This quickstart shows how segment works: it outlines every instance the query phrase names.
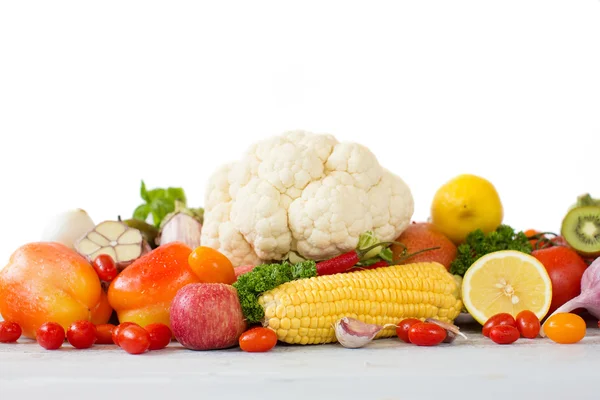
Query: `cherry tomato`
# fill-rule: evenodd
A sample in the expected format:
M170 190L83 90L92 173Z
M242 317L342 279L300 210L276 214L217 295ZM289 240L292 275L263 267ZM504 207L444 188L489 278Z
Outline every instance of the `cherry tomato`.
M188 259L189 265L197 277L204 283L218 283L231 284L236 281L236 277L234 268L231 262L226 256L214 249L207 247L199 246L190 255Z
M170 342L172 337L172 333L170 329L167 325L160 323L146 325L145 329L148 333L150 338L150 343L149 350L158 350L167 347Z
M96 340L96 328L94 324L89 321L85 320L80 320L72 323L68 329L66 334L68 342L76 349L86 349L92 347Z
M115 262L112 257L106 254L100 254L94 259L92 265L101 281L110 282L117 277L118 273Z
M434 346L439 344L443 342L446 338L447 334L445 330L436 324L420 322L420 323L412 325L408 332L410 342L419 346Z
M577 343L585 337L586 331L586 322L579 316L572 313L557 313L548 318L544 324L544 331L547 337L556 343L565 344L570 344Z
M516 328L517 324L514 317L510 314L506 313L499 313L489 318L484 325L482 329L482 334L487 337L489 337L490 331L493 327L501 325L507 325L512 326Z
M560 246L569 247L567 242L563 236L556 236L553 234L542 234L542 232L533 229L529 229L524 232L525 236L527 236L531 245L533 250L537 250L541 249L550 248L556 246Z
M145 329L138 325L129 325L119 330L118 335L118 342L120 347L130 354L141 354L149 350L150 344L150 336Z
M113 331L116 327L112 324L100 324L96 326L96 344L115 344L112 337Z
M247 330L240 336L239 341L240 348L244 351L249 352L266 352L272 349L277 344L277 336L275 332L269 328L258 327Z
M536 338L538 336L540 329L540 322L536 315L532 311L524 310L517 314L516 320L517 326L521 336L525 338L532 339Z
M7 321L0 321L0 343L13 343L17 341L20 337L22 333L22 329L18 323Z
M48 350L55 350L61 347L64 342L65 338L65 331L63 327L59 324L54 322L46 322L40 326L36 332L36 339L39 345Z
M509 325L498 325L493 327L492 327L489 333L489 336L491 340L498 344L509 344L513 343L518 340L520 336L519 331L516 327Z
M411 343L410 342L408 335L409 330L414 324L421 323L422 321L418 319L414 318L408 318L401 321L396 329L397 336L403 341L407 343Z
M139 325L133 322L124 322L122 323L121 323L113 329L112 333L112 337L113 343L119 346L118 337L120 330L121 330L126 327L134 325L139 326Z

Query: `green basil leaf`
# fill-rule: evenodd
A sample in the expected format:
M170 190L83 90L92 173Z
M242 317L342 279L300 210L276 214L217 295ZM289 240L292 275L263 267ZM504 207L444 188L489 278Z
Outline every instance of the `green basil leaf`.
M150 213L150 208L148 204L142 204L135 209L133 214L133 218L139 220L146 221L147 218Z

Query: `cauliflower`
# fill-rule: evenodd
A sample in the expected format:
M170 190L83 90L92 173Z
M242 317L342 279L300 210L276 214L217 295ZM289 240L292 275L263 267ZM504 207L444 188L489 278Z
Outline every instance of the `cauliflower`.
M203 245L214 248L228 256L234 265L255 265L270 261L286 259L292 251L304 258L316 260L326 259L356 248L361 234L372 230L381 241L394 240L407 228L414 211L414 202L410 189L403 180L382 167L369 149L357 143L340 143L332 135L314 134L302 131L293 131L253 144L240 161L226 165L215 172L211 178L206 193L204 223L201 240Z

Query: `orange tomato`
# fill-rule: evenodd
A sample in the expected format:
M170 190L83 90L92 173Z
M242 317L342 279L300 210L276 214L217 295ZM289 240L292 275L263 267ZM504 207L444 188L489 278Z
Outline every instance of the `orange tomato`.
M579 316L572 313L557 313L549 318L544 324L543 329L546 336L556 343L565 344L570 344L577 343L585 337L586 331L586 322Z
M541 232L538 231L533 229L529 229L524 232L525 236L529 238L536 235ZM532 246L532 247L534 250L537 242L537 239L530 239L529 241Z
M207 247L199 246L189 255L188 262L190 267L202 283L216 283L231 284L236 281L236 276L234 268L231 262L226 256L214 249Z

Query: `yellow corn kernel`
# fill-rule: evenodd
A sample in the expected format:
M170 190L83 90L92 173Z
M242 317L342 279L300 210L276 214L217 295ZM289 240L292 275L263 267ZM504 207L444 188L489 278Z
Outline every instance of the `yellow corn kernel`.
M290 319L291 323L291 328L294 329L299 329L301 325L301 320L298 318L292 318Z

